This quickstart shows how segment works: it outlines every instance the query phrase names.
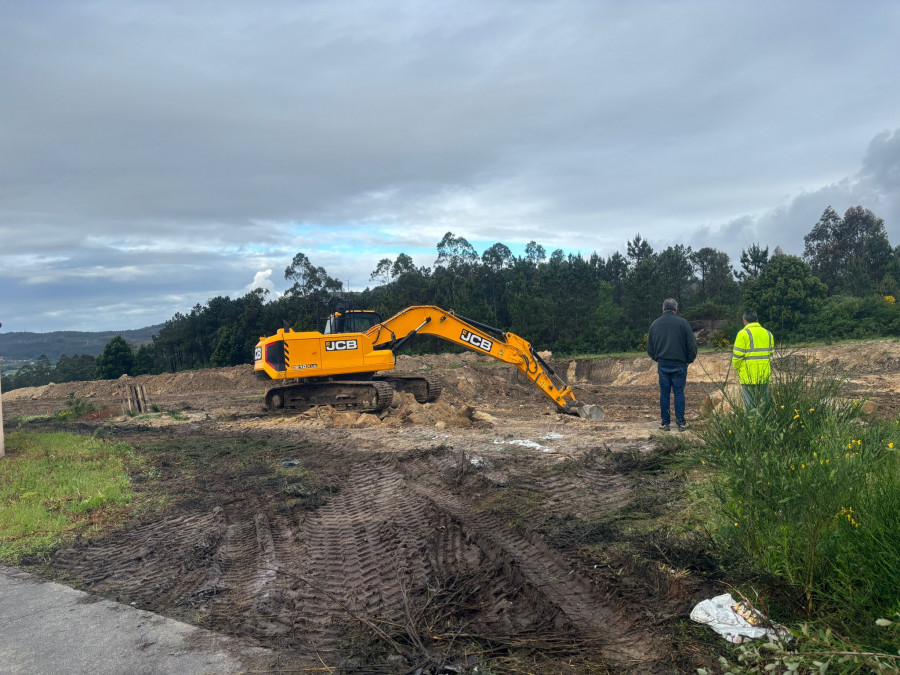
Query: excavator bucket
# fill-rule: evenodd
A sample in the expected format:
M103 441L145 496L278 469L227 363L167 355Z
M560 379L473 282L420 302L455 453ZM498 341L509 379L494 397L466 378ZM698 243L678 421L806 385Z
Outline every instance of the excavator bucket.
M577 410L577 414L582 418L600 420L604 419L605 415L604 411L598 406L590 404L580 406Z

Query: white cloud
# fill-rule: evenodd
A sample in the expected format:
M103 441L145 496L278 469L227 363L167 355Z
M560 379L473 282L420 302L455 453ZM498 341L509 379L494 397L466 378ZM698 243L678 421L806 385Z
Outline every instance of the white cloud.
M274 285L271 279L272 273L272 269L267 269L265 270L257 271L252 282L243 288L245 292L251 292L259 288L272 292L274 289Z

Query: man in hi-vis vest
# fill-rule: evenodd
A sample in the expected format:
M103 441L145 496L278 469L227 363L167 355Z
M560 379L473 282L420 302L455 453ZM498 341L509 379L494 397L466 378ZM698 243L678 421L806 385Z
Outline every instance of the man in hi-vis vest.
M772 333L760 325L755 311L749 310L743 313L744 328L738 332L734 342L732 364L739 376L746 408L756 407L768 393L768 386L771 375L770 360L774 352L774 339Z

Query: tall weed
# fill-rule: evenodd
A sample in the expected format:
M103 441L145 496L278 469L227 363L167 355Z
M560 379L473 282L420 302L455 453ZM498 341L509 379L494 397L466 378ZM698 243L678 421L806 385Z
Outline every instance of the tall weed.
M900 507L900 426L895 422L865 423L861 418L862 401L841 397L843 381L816 365L799 362L774 372L769 394L756 409L745 409L739 401L733 401L733 411L713 416L699 433L704 443L696 452L700 464L711 471L708 486L720 506L721 519L715 525L715 536L726 549L739 554L755 569L797 590L808 615L823 617L846 630L872 626L878 616L890 616L900 609L900 530L895 526Z

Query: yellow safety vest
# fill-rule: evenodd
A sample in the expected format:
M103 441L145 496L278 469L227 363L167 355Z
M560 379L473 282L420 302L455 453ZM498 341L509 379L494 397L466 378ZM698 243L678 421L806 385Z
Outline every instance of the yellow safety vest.
M738 333L734 343L732 365L738 373L741 384L768 384L771 375L770 360L774 352L774 338L771 332L761 326L757 321L749 324Z

